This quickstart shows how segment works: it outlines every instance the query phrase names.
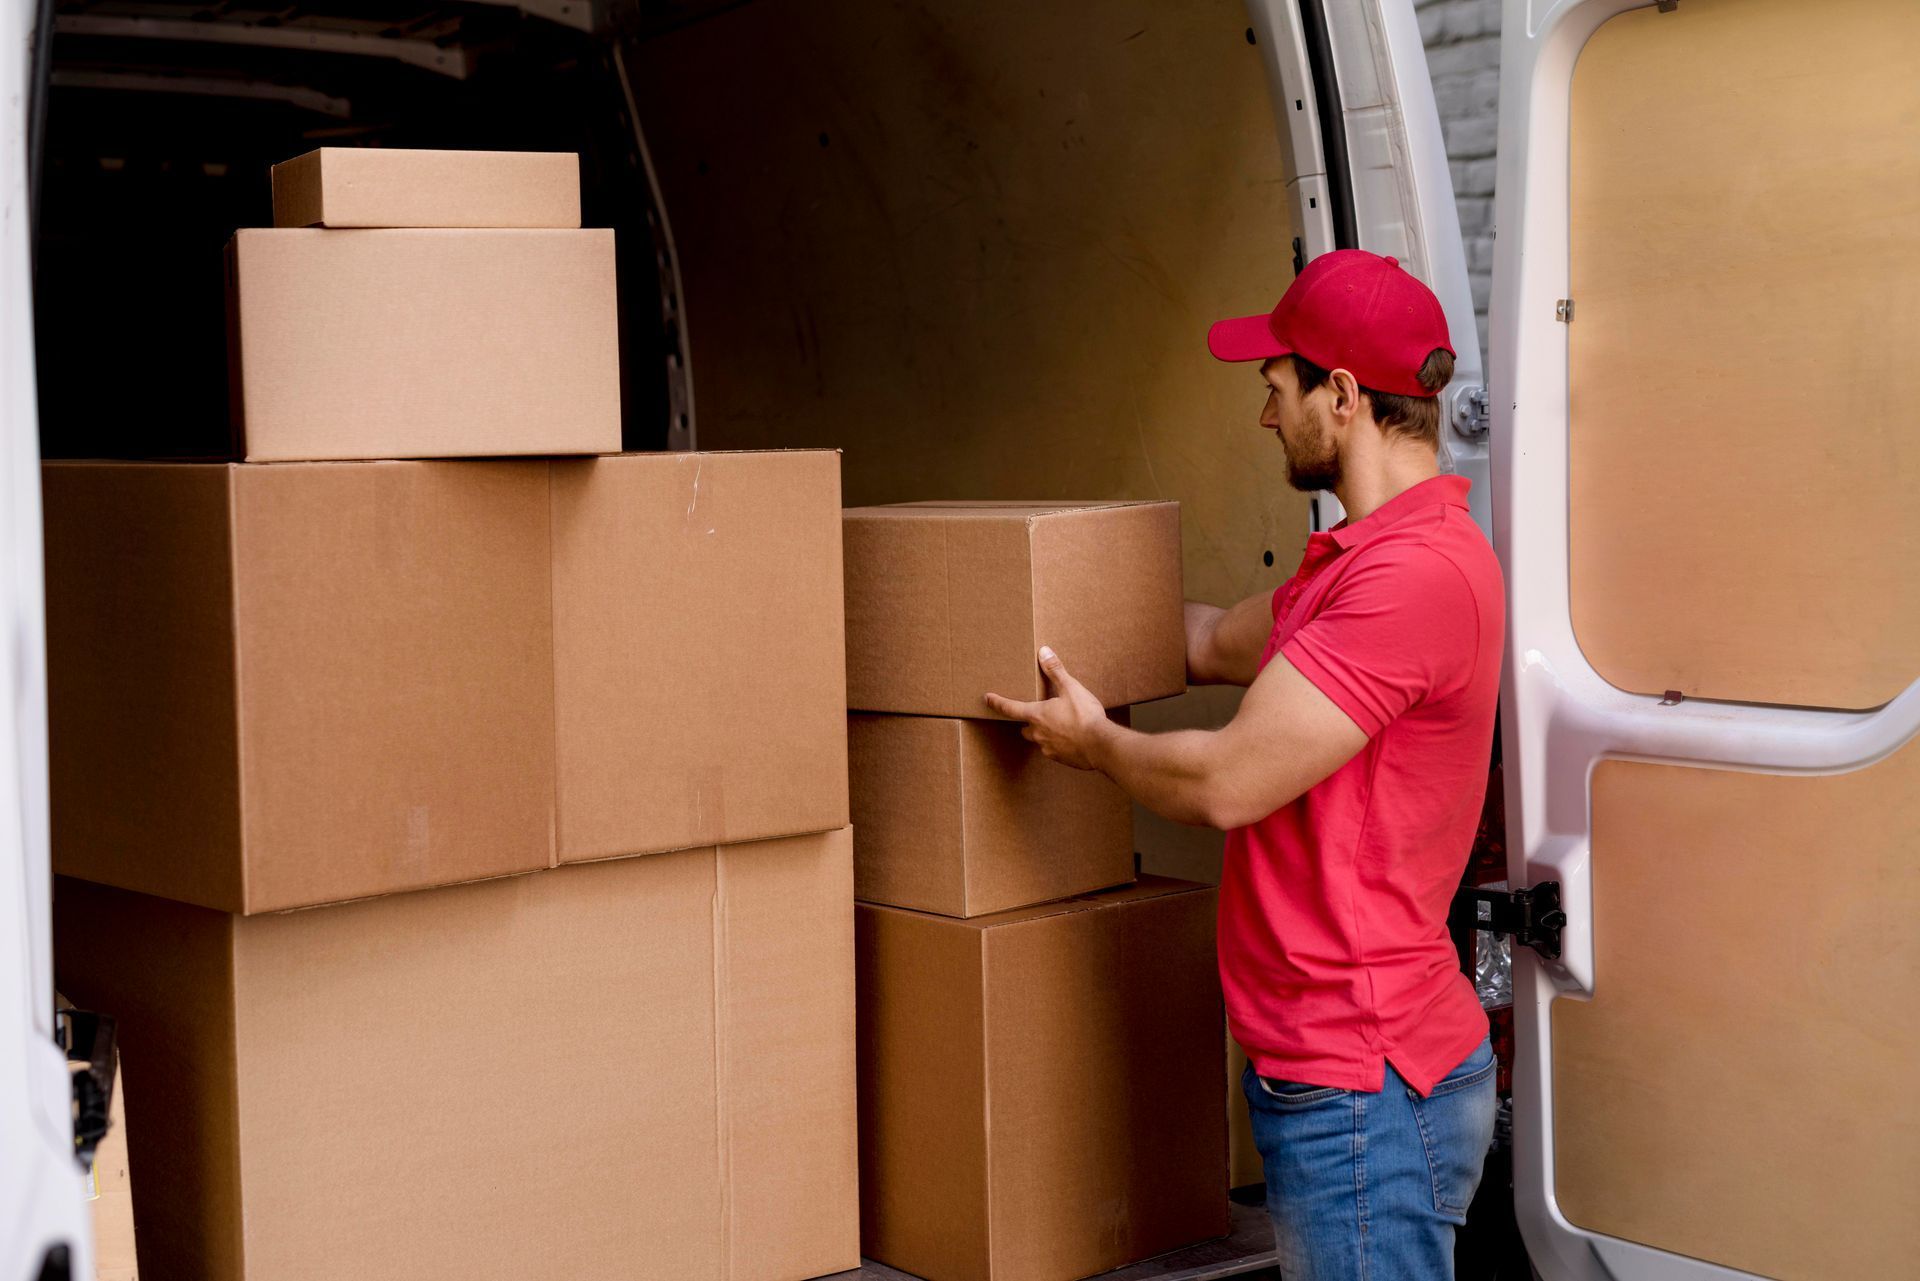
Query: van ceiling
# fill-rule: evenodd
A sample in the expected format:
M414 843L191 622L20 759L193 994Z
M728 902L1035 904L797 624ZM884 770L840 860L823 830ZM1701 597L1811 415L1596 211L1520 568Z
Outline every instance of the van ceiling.
M658 449L668 443L668 357L678 343L664 319L651 219L654 203L621 77L619 45L731 6L723 1L621 7L580 0L497 3L140 4L109 0L67 0L54 6L35 254L42 452L49 457L225 457L229 450L222 246L237 227L271 225L269 165L322 145L563 150L581 153L585 222L619 230L625 444Z

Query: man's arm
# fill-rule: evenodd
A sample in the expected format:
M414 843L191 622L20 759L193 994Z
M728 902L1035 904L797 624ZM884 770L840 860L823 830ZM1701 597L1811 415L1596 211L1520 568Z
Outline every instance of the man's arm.
M1262 593L1225 608L1194 601L1185 603L1185 621L1188 679L1191 684L1217 684L1252 685L1259 671L1259 660L1273 628L1271 595Z
M1026 722L1023 734L1053 760L1105 772L1147 808L1174 821L1227 829L1251 824L1286 805L1337 770L1361 750L1368 738L1352 719L1281 656L1276 656L1253 682L1234 719L1222 729L1146 734L1109 721L1098 700L1067 672L1049 648L1042 651L1041 664L1056 695L1044 702L1024 703L989 694L988 703L1001 714Z

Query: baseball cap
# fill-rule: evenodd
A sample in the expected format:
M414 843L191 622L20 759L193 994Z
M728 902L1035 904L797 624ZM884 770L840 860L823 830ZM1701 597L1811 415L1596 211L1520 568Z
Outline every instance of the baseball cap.
M1432 291L1390 257L1355 249L1328 251L1306 265L1270 313L1219 321L1208 332L1208 346L1212 356L1224 361L1255 361L1293 353L1325 369L1346 368L1365 389L1422 398L1438 394L1420 384L1417 371L1436 347L1453 353L1443 309Z

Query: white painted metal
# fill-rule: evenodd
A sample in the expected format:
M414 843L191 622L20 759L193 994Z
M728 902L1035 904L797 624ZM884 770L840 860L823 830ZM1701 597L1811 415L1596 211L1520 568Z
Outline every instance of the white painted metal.
M0 1281L36 1278L49 1245L67 1243L74 1277L93 1276L84 1176L72 1158L71 1086L63 1054L54 1044L39 472L30 282L29 215L25 119L32 8L25 0L0 0L0 101L8 105L0 128L0 606L5 612L0 637Z
M1509 593L1509 660L1503 697L1511 882L1560 881L1567 918L1561 962L1548 964L1516 948L1515 1186L1519 1218L1534 1264L1546 1281L1702 1281L1747 1275L1593 1234L1571 1225L1559 1211L1554 1189L1550 1007L1553 999L1590 996L1595 981L1591 923L1589 776L1596 761L1608 757L1799 774L1840 773L1882 760L1920 731L1920 681L1877 712L1854 713L1689 701L1666 707L1656 698L1623 693L1600 678L1583 656L1572 632L1568 580L1568 328L1555 319L1556 301L1569 295L1568 125L1572 68L1589 35L1605 20L1647 0L1507 0L1501 53L1500 124L1490 346L1495 530Z
M112 38L142 38L193 43L233 44L385 58L456 79L466 79L471 69L468 50L416 34L400 35L393 23L344 19L310 22L271 23L217 18L205 19L102 14L71 14L56 18L56 30L63 34Z
M1265 63L1289 193L1302 234L1302 256L1307 261L1336 247L1327 192L1321 128L1296 0L1248 0L1249 21Z
M1442 397L1446 467L1472 479L1471 508L1476 521L1493 537L1489 450L1487 434L1455 430L1460 403L1484 386L1484 370L1447 155L1412 0L1339 0L1323 5L1340 97L1359 247L1395 257L1433 288L1443 305L1457 355L1454 379ZM1289 187L1304 234L1302 247L1307 260L1334 247L1320 136L1329 123L1318 120L1296 0L1249 0L1248 10L1266 57L1277 125L1289 153ZM1337 502L1326 494L1322 510L1337 511Z

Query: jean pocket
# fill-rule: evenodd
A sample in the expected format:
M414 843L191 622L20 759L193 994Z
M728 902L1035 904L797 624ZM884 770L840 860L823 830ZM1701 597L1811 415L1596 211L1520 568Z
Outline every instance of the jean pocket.
M1438 1097L1478 1086L1493 1076L1498 1064L1489 1040L1483 1042L1472 1054L1434 1087L1429 1097Z
M1485 1160L1493 1139L1497 1103L1493 1080L1496 1065L1489 1052L1482 1064L1479 1051L1423 1099L1415 1095L1411 1100L1430 1172L1435 1211L1462 1224L1482 1177Z
M1282 1106L1293 1107L1306 1106L1346 1095L1349 1091L1336 1087L1324 1087L1255 1076L1260 1092L1269 1101Z

